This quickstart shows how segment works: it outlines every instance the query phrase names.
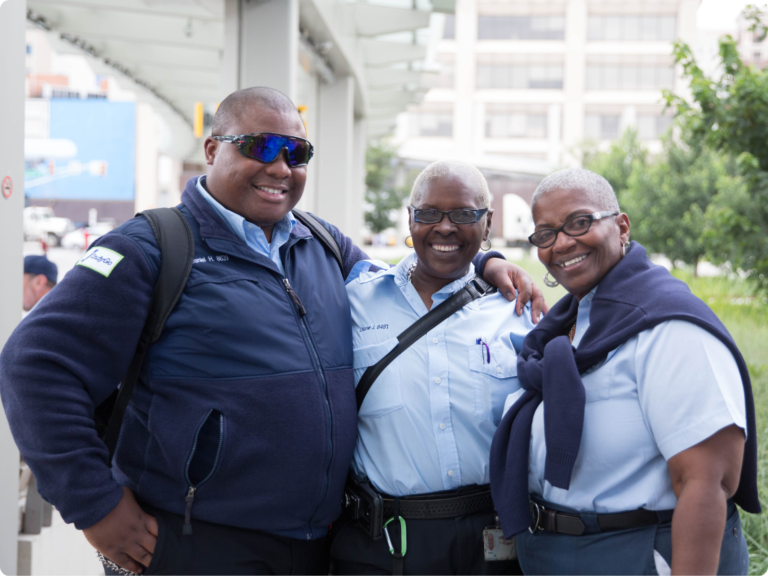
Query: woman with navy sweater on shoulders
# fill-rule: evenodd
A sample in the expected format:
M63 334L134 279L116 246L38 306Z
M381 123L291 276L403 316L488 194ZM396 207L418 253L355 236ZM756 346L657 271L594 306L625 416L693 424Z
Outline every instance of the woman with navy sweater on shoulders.
M519 563L525 574L747 574L748 554L736 504L751 514L761 512L756 485L756 437L753 401L747 367L731 336L711 310L663 268L652 264L641 244L629 243L630 221L620 210L613 189L605 179L589 170L569 169L555 173L542 181L532 198L535 231L530 238L549 274L568 291L527 337L518 358L518 377L522 388L507 399L504 416L495 434L491 454L491 488L505 537L516 536Z

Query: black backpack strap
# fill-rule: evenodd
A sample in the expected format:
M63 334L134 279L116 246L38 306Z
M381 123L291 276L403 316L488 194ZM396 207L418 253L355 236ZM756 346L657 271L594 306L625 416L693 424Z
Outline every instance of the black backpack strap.
M328 250L329 250L336 260L343 275L344 275L343 261L340 246L334 237L322 223L312 214L293 208L292 212L295 217L312 232L313 236L317 238L324 246Z
M463 288L454 294L443 303L435 307L400 334L397 338L399 343L376 364L367 368L358 384L356 389L357 407L359 411L368 392L375 381L385 368L409 347L442 322L469 303L487 294L495 293L497 289L477 275Z
M188 222L177 208L158 208L138 213L147 219L156 238L161 254L161 266L150 305L149 313L133 358L119 388L106 432L103 439L109 451L109 462L111 463L116 447L125 412L138 379L145 355L150 345L158 340L168 318L185 288L191 270L194 254L194 239Z

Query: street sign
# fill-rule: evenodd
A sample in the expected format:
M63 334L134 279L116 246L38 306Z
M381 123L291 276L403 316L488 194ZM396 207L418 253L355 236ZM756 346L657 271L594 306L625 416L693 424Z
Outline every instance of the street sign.
M2 182L2 193L5 198L9 198L13 191L13 184L12 180L10 176L6 176Z

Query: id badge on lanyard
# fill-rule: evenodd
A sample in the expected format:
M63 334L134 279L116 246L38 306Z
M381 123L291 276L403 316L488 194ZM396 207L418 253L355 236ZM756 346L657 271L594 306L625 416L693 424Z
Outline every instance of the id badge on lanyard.
M510 539L505 539L497 517L495 526L486 527L483 531L484 555L485 561L508 561L516 558L516 547L514 537Z

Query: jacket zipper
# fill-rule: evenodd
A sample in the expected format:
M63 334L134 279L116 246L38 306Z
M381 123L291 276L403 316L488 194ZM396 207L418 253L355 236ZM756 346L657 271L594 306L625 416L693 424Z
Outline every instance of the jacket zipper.
M192 484L189 478L189 468L196 451L200 431L207 421L214 409L210 409L196 431L192 450L186 464L185 473L186 480L189 485L187 494L184 499L186 503L184 516L185 520L182 531L182 535L192 535L191 514L192 507L197 489L207 481L213 474L217 467L223 442L223 414L219 413L219 441L215 459L210 472L205 478L196 485Z
M295 307L299 317L299 323L302 329L316 371L320 380L325 403L326 415L329 424L328 451L329 456L326 471L324 487L324 495L315 511L310 519L310 522L322 503L326 498L329 484L328 477L333 455L332 432L332 421L326 381L319 355L306 323L305 317L307 312L291 285L287 277L284 277L282 282L288 295ZM312 533L311 528L308 524L307 531L307 540L312 539Z

